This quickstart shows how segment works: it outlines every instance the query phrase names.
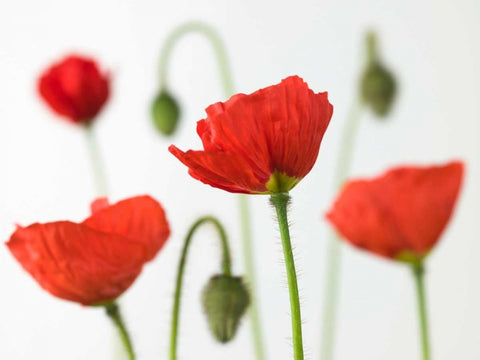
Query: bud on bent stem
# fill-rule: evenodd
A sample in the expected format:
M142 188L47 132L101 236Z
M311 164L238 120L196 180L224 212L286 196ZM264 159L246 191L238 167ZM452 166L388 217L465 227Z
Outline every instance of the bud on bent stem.
M151 112L154 124L158 131L164 135L168 136L173 134L177 127L179 121L180 115L180 108L177 102L174 98L169 92L165 90L161 90L152 103Z
M230 300L226 299L227 295L237 297L229 305L235 305L235 309L232 314L230 310L224 311L220 308L206 311L210 325L213 319L208 313L218 311L223 314L224 318L219 321L225 323L235 317L238 325L238 322L245 311L240 309L246 304L248 305L248 293L246 294L247 301L245 301L245 296L242 292L245 288L242 289L243 284L239 278L231 276L231 257L226 234L224 229L220 222L215 218L211 216L206 216L197 220L191 227L186 237L181 256L178 268L174 298L174 304L172 312L172 317L170 343L170 360L176 360L177 356L177 342L181 294L181 290L183 282L183 276L189 247L194 234L200 225L208 222L214 225L219 235L222 247L222 275L219 276L224 280L210 280L216 282L213 286L214 290L206 290L209 294L203 296L208 297L208 303L212 298L212 292L216 302L220 307ZM227 329L229 341L233 336L237 327L230 324L226 324L224 329ZM235 294L229 293L222 293L222 291L228 291L232 289ZM214 336L218 339L216 332L212 330ZM223 335L219 338L226 338ZM227 320L225 316L229 317Z
M247 310L250 301L250 297L247 289L241 277L235 277L228 275L215 275L209 281L204 289L202 298L203 306L209 325L211 331L216 340L222 343L226 343L233 339L241 319Z

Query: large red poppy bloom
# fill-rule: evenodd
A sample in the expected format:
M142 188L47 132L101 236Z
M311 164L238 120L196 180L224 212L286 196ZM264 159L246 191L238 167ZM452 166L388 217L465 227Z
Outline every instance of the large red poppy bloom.
M327 216L330 221L344 238L355 246L385 257L406 261L417 261L423 259L438 241L452 214L461 185L464 165L460 162L453 162L442 166L420 167L403 167L392 169L382 176L371 180L356 180L348 182L343 188Z
M190 176L214 187L236 193L262 194L289 191L311 170L316 160L322 139L332 115L333 107L329 102L327 92L315 94L301 78L294 76L284 79L281 83L257 91L249 95L237 94L224 103L219 102L206 108L207 118L197 122L197 132L202 141L204 150L183 152L173 145L168 149L188 167Z
M13 234L7 244L10 251L23 267L46 290L57 297L87 305L93 305L114 300L126 290L140 273L144 264L155 257L166 241L170 232L164 211L160 204L149 196L140 196L127 199L110 206L105 199L92 203L92 215L80 223L68 221L60 221L42 224L36 223L26 227L19 227Z
M109 76L101 73L96 62L92 59L75 55L71 55L54 64L45 71L41 76L38 82L38 89L41 96L55 112L72 122L78 124L91 122L99 112L107 100L109 95Z

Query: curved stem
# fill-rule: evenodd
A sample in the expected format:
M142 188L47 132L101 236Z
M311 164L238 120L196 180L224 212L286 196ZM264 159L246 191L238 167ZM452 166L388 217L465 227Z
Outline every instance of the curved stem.
M271 195L271 201L275 208L277 216L281 237L286 269L290 299L291 313L292 335L294 355L294 360L304 360L302 333L301 313L297 280L293 253L291 244L290 237L287 213L287 207L290 198L288 193L276 193Z
M132 343L124 322L120 312L118 304L114 302L105 305L106 312L107 314L113 322L117 329L121 340L123 344L129 360L135 360L135 355L133 349Z
M107 189L106 178L104 172L104 168L102 158L99 151L98 146L92 124L90 124L85 126L85 131L87 140L87 144L94 180L97 197L107 196Z
M224 44L216 31L211 27L201 22L192 21L194 22L188 22L177 27L168 37L164 43L161 53L159 65L160 87L162 89L166 88L167 82L167 77L169 60L174 47L178 43L179 39L188 34L193 33L200 33L206 37L211 43L215 52L219 68L221 74L221 78L225 94L229 97L233 94L233 84L229 65Z
M425 291L424 274L424 270L423 263L419 262L418 264L413 264L412 267L414 277L417 296L418 308L420 327L423 360L431 360L430 351L428 331L427 307L426 302Z
M216 229L219 235L222 247L222 270L224 275L231 275L231 259L229 249L228 242L224 228L218 220L211 216L206 216L197 220L191 227L186 237L181 256L178 268L174 298L174 304L172 312L170 343L170 360L176 360L177 356L178 329L180 309L181 292L186 261L189 247L194 234L198 227L205 223L211 223Z
M327 252L323 312L323 323L321 341L321 360L331 360L333 357L337 316L337 307L339 295L339 282L342 256L340 240L333 230L329 230L327 237ZM356 100L352 106L343 130L340 149L334 181L334 185L336 189L340 188L347 176L351 165L356 133L358 128L362 107L360 101Z
M161 90L167 88L167 78L169 61L174 48L181 38L189 34L196 33L202 34L211 43L216 56L219 68L223 91L225 98L231 97L234 93L234 88L225 45L216 30L203 22L192 21L181 25L174 30L167 38L162 48L159 63L159 81ZM238 210L241 227L242 250L247 281L251 292L251 303L249 309L249 313L252 337L257 360L263 360L266 358L263 340L256 287L256 275L252 240L249 201L246 195L238 194Z

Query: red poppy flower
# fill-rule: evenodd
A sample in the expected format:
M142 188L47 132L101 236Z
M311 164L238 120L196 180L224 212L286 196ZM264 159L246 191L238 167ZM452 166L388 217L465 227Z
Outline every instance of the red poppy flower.
M166 242L170 232L164 211L160 204L149 196L140 196L127 199L110 206L105 199L92 203L93 214L82 222L60 221L42 224L36 223L24 228L20 227L14 232L7 244L8 248L26 271L30 273L43 288L57 297L87 305L93 305L114 300L126 290L140 273L144 264L153 258Z
M43 73L40 78L38 84L39 93L55 112L73 122L79 124L91 122L99 112L108 98L109 94L109 77L105 74L101 73L98 66L94 60L76 55L70 55L59 62L54 64Z
M453 162L442 166L420 167L402 167L391 170L379 178L368 180L356 180L348 182L344 187L333 206L327 215L328 219L345 239L356 246L382 256L403 261L417 261L423 259L429 252L439 239L451 216L460 188L463 176L463 164L459 162Z
M259 90L249 95L237 94L224 103L219 102L206 108L207 118L197 123L197 132L203 143L204 150L183 152L173 145L169 148L170 152L188 167L190 176L214 187L237 193L263 194L289 191L310 171L316 160L322 139L331 118L333 110L326 92L315 94L301 78L294 76L285 79L279 84Z

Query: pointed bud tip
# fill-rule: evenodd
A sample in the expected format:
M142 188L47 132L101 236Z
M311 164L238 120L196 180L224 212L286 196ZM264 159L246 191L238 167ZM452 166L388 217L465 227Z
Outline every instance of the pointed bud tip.
M250 302L250 298L249 293L241 277L235 277L227 275L217 275L212 277L204 288L202 300L204 309L209 325L211 332L215 339L221 343L226 343L233 339L235 335L242 317L245 313Z

